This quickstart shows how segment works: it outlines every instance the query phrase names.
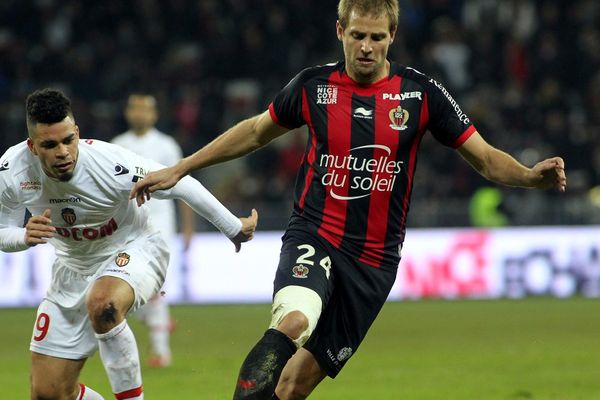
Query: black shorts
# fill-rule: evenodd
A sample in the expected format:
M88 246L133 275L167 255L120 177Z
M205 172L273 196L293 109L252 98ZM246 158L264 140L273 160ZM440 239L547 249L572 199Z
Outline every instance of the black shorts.
M304 347L311 352L328 375L333 378L338 374L348 360L356 351L386 300L396 277L396 271L375 268L359 261L340 251L320 236L297 229L285 231L279 264L274 283L274 293L287 286L295 285L313 289L323 300L323 310L316 327Z

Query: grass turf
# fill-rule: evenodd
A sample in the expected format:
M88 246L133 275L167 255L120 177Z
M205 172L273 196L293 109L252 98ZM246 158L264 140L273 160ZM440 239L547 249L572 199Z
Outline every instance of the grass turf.
M360 349L335 380L327 379L316 389L311 398L333 400L340 399L417 400L521 400L587 400L600 398L600 306L597 301L578 298L563 300L539 298L526 300L466 301L434 301L387 303ZM250 348L262 334L269 320L269 307L264 305L173 306L172 313L178 323L172 338L174 365L168 369L143 371L146 399L182 400L191 399L229 399L240 364ZM29 399L28 379L29 359L28 345L35 313L34 309L1 309L0 314L3 327L0 331L0 398L10 400ZM82 380L111 400L112 394L97 354L89 360L83 371ZM146 355L147 337L144 327L132 318L130 323L137 334L143 363Z

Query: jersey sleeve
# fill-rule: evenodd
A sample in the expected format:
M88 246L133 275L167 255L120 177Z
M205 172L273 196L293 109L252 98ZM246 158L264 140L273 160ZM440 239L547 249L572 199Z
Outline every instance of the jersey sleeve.
M272 119L279 125L289 129L297 128L305 124L302 109L303 86L306 79L306 69L291 80L275 97L269 106L269 112Z
M24 250L30 247L25 244L25 231L23 224L26 210L19 198L17 197L17 193L14 189L14 182L12 182L10 166L10 161L5 154L0 161L0 165L4 166L0 172L0 251L11 252Z
M185 176L171 189L164 191L158 191L153 194L159 199L164 198L184 200L195 212L206 219L230 239L236 236L240 231L242 227L241 221L234 215L221 203L197 180L189 176Z
M447 146L458 148L477 130L459 105L448 91L439 83L433 79L429 79L427 92L429 115L429 121L428 128L437 140Z
M154 201L169 199L176 199L183 200L198 214L206 219L229 238L235 237L240 231L242 226L241 221L222 204L197 180L189 176L184 176L173 188L166 190L160 190L153 193ZM138 180L143 179L147 173L165 168L166 166L147 158L138 155L127 149L119 148L119 159L128 160L117 164L117 168L124 168L118 172L124 195L129 196L129 191Z

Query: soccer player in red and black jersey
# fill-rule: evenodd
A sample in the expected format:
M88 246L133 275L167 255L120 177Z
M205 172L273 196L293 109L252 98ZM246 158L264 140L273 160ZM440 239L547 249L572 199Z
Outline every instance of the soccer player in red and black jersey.
M206 146L174 166L148 175L130 193L141 204L156 190L169 188L190 171L242 156L259 148L294 128L307 124L309 133L305 156L297 177L294 207L283 241L278 269L275 278L271 326L248 355L241 368L233 399L305 399L325 376L335 377L357 349L385 301L395 279L404 236L419 143L426 132L430 132L441 144L452 147L487 179L503 185L564 191L567 185L563 161L559 156L544 160L529 168L486 142L457 103L441 84L421 73L387 59L388 49L395 36L399 12L397 0L340 0L338 7L337 36L343 45L345 60L336 63L303 70L278 94L265 112L239 123Z

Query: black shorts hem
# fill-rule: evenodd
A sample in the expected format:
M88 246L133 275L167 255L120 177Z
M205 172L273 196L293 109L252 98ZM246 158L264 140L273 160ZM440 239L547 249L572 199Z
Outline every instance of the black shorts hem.
M338 375L341 370L342 369L338 367L332 366L330 360L324 358L318 353L311 351L311 349L304 346L304 349L310 352L313 356L321 368L330 378L334 379Z

